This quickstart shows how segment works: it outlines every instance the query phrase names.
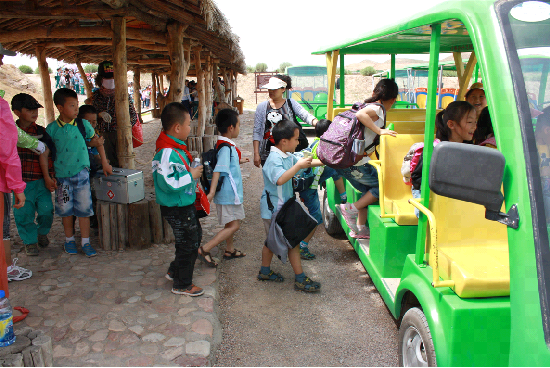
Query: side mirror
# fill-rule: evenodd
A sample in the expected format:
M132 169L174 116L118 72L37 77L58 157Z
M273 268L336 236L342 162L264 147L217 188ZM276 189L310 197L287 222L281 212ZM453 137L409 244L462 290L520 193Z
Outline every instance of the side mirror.
M429 182L430 189L435 193L442 196L483 205L486 209L486 219L500 222L516 229L519 221L516 206L512 206L508 214L501 213L500 209L504 200L501 189L505 164L505 159L501 152L495 149L473 145L451 142L441 142L434 149L430 165Z

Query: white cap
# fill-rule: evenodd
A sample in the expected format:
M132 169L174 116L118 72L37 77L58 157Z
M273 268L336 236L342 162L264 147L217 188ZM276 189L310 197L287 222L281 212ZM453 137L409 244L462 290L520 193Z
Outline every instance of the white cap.
M275 89L286 88L287 84L287 83L278 78L274 77L271 77L269 80L268 84L265 85L260 88L264 89L275 90Z

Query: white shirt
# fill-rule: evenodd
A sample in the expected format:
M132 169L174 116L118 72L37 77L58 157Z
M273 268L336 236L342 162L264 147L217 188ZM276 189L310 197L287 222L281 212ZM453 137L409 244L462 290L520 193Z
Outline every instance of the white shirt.
M369 105L368 108L371 109L378 115L379 119L374 122L375 125L381 128L385 127L384 126L384 115L383 111L381 107L377 105ZM364 129L364 133L365 147L368 147L373 142L377 135L375 132L365 126ZM362 166L366 164L371 159L366 154L355 166ZM369 154L374 151L374 146L366 153Z

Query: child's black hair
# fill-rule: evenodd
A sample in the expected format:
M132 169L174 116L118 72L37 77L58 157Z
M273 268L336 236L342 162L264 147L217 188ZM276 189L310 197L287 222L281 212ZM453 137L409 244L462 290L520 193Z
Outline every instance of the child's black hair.
M494 134L492 123L488 107L485 107L480 113L479 118L478 116L477 126L473 136L473 143L478 145L487 139L489 135Z
M215 123L218 128L219 133L226 133L230 126L236 127L239 120L239 113L229 108L227 108L219 111L215 119Z
M368 103L378 101L384 101L391 100L397 98L398 94L398 86L393 78L389 79L382 79L378 82L373 91L373 97L368 98L363 102Z
M74 90L66 88L61 88L57 90L56 90L53 96L54 105L58 106L59 105L64 106L65 103L67 98L74 98L78 100L78 96Z
M451 120L459 124L465 116L475 109L473 105L466 101L452 101L447 107L447 108L439 112L436 117L436 137L442 141L449 141L451 134L451 130L448 126L448 121Z
M180 102L173 102L166 105L161 114L161 121L163 129L165 132L169 131L172 126L176 124L182 124L186 119L189 113L185 106Z
M278 74L274 76L274 77L279 79L283 81L287 84L285 88L287 90L293 89L292 88L292 80L290 76L286 75L284 75Z
M283 119L272 128L272 133L276 146L283 139L287 139L289 140L293 138L297 129L299 129L296 124L292 121L285 119Z
M327 119L319 119L315 127L315 129L316 137L321 137L328 129L332 121Z
M85 104L85 105L80 106L79 110L78 117L82 119L86 114L98 114L98 112L94 106Z

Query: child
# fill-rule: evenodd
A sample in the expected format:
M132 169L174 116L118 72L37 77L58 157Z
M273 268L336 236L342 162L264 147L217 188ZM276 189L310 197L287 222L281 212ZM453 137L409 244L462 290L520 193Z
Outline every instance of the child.
M434 147L441 141L448 141L462 143L473 139L476 128L476 120L477 116L475 107L468 102L464 101L454 101L449 104L446 109L439 112L436 117L436 138L434 141ZM423 147L423 143L415 143L411 148L406 156L405 156L401 171L404 177L404 180L407 185L412 185L412 192L413 198L420 198L421 192L422 168L423 158L422 153ZM415 212L418 218L419 214L418 209L415 208Z
M198 255L201 260L211 267L218 266L209 253L211 249L225 240L226 244L224 259L243 258L246 254L234 248L233 243L233 236L240 226L240 220L245 218L243 202L243 186L240 165L249 161L248 157L241 160L241 153L232 140L238 137L240 130L240 121L238 113L231 109L223 109L218 112L215 120L219 133L217 146L224 142L230 145L221 147L217 154L217 161L212 180L208 200L216 203L219 224L225 226L211 241L200 247ZM220 190L216 192L220 177L224 177Z
M172 227L175 237L175 259L170 265L166 277L173 281L172 293L186 295L194 297L202 295L205 291L192 283L193 271L202 237L202 230L194 204L196 199L196 186L203 170L202 166L190 168L192 157L187 148L185 142L190 132L190 116L184 105L179 102L175 102L167 104L160 115L163 129L156 143L157 152L154 157L152 163L153 177L157 202L160 206L162 215Z
M27 184L25 191L26 200L25 205L19 209L14 209L14 217L18 232L24 244L26 254L30 256L38 256L39 248L43 248L49 245L48 233L52 227L54 212L51 193L46 187L44 176L40 167L39 156L28 149L18 147L18 153L21 159L23 179ZM46 141L49 139L45 128L36 124L38 116L38 109L43 107L30 95L21 93L14 96L11 102L12 111L18 118L16 125L26 133ZM47 164L49 175L53 177L53 162L49 159Z
M309 214L316 219L318 224L322 224L323 220L320 205L317 188L325 182L328 178L333 178L336 187L340 195L341 203L347 203L347 197L342 177L337 172L335 169L325 166L321 166L313 169L314 180L311 186L307 189L299 192L300 197L308 209ZM316 153L320 138L329 128L331 121L327 119L320 119L315 126L316 137L309 147L304 150L312 153L313 160L318 158ZM312 260L316 256L309 251L309 242L315 232L315 228L300 244L300 254L302 259L307 260Z
M283 204L295 195L293 190L292 179L300 170L310 167L314 164L318 166L323 164L318 160L312 163L312 157L298 159L290 152L294 152L299 142L299 130L294 122L284 119L274 126L272 132L275 143L263 167L264 189L261 199L261 215L267 235L268 234L273 213L269 209L266 192L270 197L270 201L277 206L274 211L279 210ZM288 251L288 257L295 274L295 289L308 292L314 292L319 291L321 287L320 283L316 282L305 276L302 268L299 249L296 247ZM262 252L262 259L261 268L257 278L262 281L274 281L281 282L285 280L281 274L273 272L270 268L273 252L264 245Z
M365 157L355 165L345 169L337 170L339 174L346 178L356 189L361 191L363 195L359 200L353 203L340 204L340 208L347 225L351 229L349 235L354 238L363 239L371 238L369 230L366 226L368 212L367 207L378 200L379 195L377 170L367 162L371 159L366 155L372 153L367 151ZM394 131L383 128L385 119L384 112L380 106L368 104L373 102L377 102L383 105L387 112L396 101L398 93L398 87L393 79L382 79L375 87L371 98L364 100L368 105L357 112L356 117L365 127L364 129L365 145L367 148L373 142L377 135L389 135L394 137L398 134ZM353 228L357 225L357 231Z
M54 103L59 112L59 118L48 125L46 131L52 139L56 152L54 162L54 167L57 179L56 181L50 178L44 161L40 161L47 187L56 189L56 214L61 217L66 238L64 249L66 253L73 255L78 254L74 236L73 216L78 217L81 232L82 250L87 257L92 257L98 255L90 244L90 217L93 213L89 175L90 162L85 139L95 137L95 132L88 121L82 120L85 128L86 138L82 135L75 120L78 114L78 97L75 91L65 88L57 90L54 94ZM107 161L103 146L97 146L100 155L105 176L112 174L112 168Z

